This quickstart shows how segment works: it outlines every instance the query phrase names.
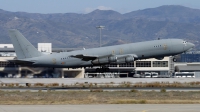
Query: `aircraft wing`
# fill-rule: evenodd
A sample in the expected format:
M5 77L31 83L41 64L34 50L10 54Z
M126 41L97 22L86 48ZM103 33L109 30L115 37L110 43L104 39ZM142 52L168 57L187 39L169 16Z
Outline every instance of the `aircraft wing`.
M97 58L102 58L110 56L112 56L112 54L101 56L95 56L87 55L79 54L77 55L71 55L71 57L77 58L81 59L85 61L94 60Z
M33 64L35 62L31 61L19 60L7 60L10 62L15 63L20 65L21 64Z
M71 57L77 58L81 59L85 61L93 60L97 58L96 56L92 56L80 54L76 55L71 55Z

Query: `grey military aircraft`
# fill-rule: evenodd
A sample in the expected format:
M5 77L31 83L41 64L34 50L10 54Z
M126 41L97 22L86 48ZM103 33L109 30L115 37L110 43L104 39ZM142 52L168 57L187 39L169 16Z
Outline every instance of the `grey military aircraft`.
M69 52L53 53L47 55L40 52L17 30L16 29L13 29L9 30L9 35L13 44L17 57L17 59L11 60L8 61L13 62L17 64L24 64L37 67L41 67L64 68L71 68L86 67L101 66L100 70L105 71L110 70L106 67L104 67L104 65L109 64L117 64L130 63L135 61L136 60L151 58L162 59L166 56L173 56L187 51L194 47L194 44L183 40L181 39L163 39L141 42L134 43L119 45L103 47L88 49L73 51Z

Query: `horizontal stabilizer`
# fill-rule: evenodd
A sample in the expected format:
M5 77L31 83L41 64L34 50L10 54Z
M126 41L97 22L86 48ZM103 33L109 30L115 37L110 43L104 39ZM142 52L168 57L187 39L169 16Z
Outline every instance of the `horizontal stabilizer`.
M31 61L19 60L7 60L10 62L15 63L20 65L21 64L31 64L35 63Z

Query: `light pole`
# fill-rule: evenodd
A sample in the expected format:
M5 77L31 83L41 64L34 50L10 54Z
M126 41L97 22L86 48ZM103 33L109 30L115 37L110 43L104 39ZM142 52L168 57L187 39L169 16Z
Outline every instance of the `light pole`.
M101 30L104 29L105 26L96 26L96 29L97 27L100 31L100 40L99 38L100 43L99 47L101 47Z

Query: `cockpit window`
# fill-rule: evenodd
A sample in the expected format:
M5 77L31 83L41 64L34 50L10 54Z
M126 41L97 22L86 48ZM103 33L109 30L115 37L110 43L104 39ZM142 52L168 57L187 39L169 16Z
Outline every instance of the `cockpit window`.
M183 44L186 44L187 42L188 41L183 41Z

